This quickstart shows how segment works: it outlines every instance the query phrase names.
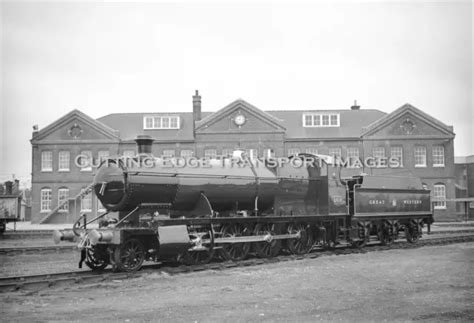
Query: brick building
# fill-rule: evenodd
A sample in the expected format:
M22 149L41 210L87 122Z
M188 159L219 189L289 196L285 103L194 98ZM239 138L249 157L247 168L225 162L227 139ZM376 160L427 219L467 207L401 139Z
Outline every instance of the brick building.
M155 139L152 151L153 155L210 157L230 154L236 148L245 149L250 156L285 156L305 152L356 158L395 156L400 160L401 168L386 167L350 169L351 173L394 174L409 174L421 177L434 196L441 198L455 198L454 174L453 129L407 103L390 114L374 109L363 109L355 105L347 109L335 110L289 110L285 111L263 110L239 99L213 113L201 111L201 97L197 92L193 97L192 112L146 113L119 113L107 115L96 120L77 110L72 111L43 129L34 131L32 139L32 222L68 223L76 219L79 213L89 213L92 217L103 208L93 194L78 195L93 181L94 167L77 167L75 161L77 155L90 156L95 160L108 156L121 155L132 156L136 154L135 138L143 133ZM434 206L436 219L447 219L455 217L455 205L450 202L437 202ZM70 201L59 208L61 201Z
M471 198L474 199L474 155L469 156L455 157L455 179L456 177L455 192L456 192L455 197L459 199ZM457 202L456 205L456 213L458 217L466 219L466 206L467 208L467 213L469 221L474 219L474 202L469 203Z

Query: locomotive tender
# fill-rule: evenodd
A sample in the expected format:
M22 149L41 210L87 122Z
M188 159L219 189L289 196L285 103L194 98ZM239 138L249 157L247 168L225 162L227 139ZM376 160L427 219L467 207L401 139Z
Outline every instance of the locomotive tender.
M137 141L139 153L132 163L110 158L100 165L94 179L94 192L108 211L87 223L83 214L74 225L72 231L54 232L55 241L80 239L81 261L94 270L100 270L111 264L116 270L127 271L139 270L146 259L158 261L179 260L187 264L208 262L216 255L227 260L242 260L252 252L261 257L273 257L283 250L295 254L304 254L316 247L333 247L337 244L346 243L359 247L374 239L389 245L403 232L409 242L416 242L421 235L423 225L433 223L429 190L424 190L419 178L359 175L343 179L337 177L338 168L328 163L328 156L301 154L279 165L248 158L243 152L237 151L233 158L206 160L204 164L188 163L178 159L156 158L151 156L152 139L147 136L138 136ZM87 225L95 221L99 222L99 229L87 229ZM118 212L118 218L108 218L111 212Z

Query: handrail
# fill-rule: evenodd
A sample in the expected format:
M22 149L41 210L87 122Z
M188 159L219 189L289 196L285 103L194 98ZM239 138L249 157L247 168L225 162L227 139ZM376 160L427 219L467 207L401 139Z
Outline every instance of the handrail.
M65 205L71 200L76 200L76 201L86 195L91 193L94 185L94 183L91 183L84 189L79 193L71 199L67 199L61 203L49 213L44 217L41 219L39 223L42 224L52 216L55 214Z
M141 207L139 206L136 207L129 213L123 218L118 222L116 223L115 227L117 227L126 219Z

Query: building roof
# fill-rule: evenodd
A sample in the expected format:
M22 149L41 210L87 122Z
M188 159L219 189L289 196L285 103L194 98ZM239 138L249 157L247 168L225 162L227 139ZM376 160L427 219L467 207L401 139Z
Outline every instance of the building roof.
M115 113L107 115L97 119L99 121L114 129L118 130L121 139L125 141L134 140L138 135L143 134L149 135L157 141L171 141L175 142L193 140L193 116L192 112L183 112L161 113L147 112L149 113ZM180 116L180 129L162 129L144 130L143 125L143 118L146 116ZM211 113L203 112L202 115L204 117Z
M110 138L118 139L119 138L115 128L109 126L101 122L100 119L94 119L79 110L75 109L68 113L39 131L33 134L32 142L44 139L48 135L55 131L71 120L73 118L77 118L83 122L97 131Z
M271 124L275 127L280 130L285 130L280 120L273 115L256 107L245 101L241 99L237 99L221 109L204 117L200 120L196 122L196 129L198 129L213 122L218 120L226 115L227 115L237 108L245 109L246 111L254 114L256 118Z
M261 117L264 116L286 128L286 139L303 139L307 138L318 139L325 139L360 138L363 128L383 117L386 116L386 113L375 109L361 109L359 110L280 110L261 111ZM135 139L138 134L147 134L159 141L184 141L193 140L193 116L192 112L174 112L172 113L116 113L107 115L98 119L96 119L109 127L118 131L121 139L126 141ZM303 113L336 113L340 115L340 127L303 127ZM143 118L148 115L159 116L180 116L180 129L146 130L143 129ZM229 105L216 112L201 112L202 120L195 123L197 127L216 116L218 116L225 112ZM240 102L248 103L242 100L235 101Z
M373 133L387 124L400 117L403 113L409 112L414 115L417 116L423 120L425 120L442 132L446 134L454 136L453 127L445 124L417 108L408 103L406 103L391 113L386 115L382 118L378 119L371 123L366 126L363 132L363 135L368 135Z
M358 110L297 110L275 111L265 111L281 120L280 122L286 129L286 138L290 139L319 138L323 139L336 138L359 138L362 132L362 128L379 119L385 116L387 113L374 109L362 109ZM336 113L340 115L340 127L303 127L303 122L302 118L304 113L329 113L333 114Z

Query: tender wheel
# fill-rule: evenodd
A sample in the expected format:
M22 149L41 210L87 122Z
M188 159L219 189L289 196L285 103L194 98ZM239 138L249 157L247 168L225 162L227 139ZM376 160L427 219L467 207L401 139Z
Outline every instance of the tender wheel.
M356 241L351 241L351 247L354 248L361 248L365 247L367 243L366 242L365 240L358 240Z
M407 242L411 243L415 243L419 241L420 236L417 225L410 224L410 225L405 226L405 231Z
M109 256L106 249L102 247L94 246L96 247L87 248L86 251L86 257L85 262L87 266L91 269L95 271L100 271L106 268L109 263Z
M255 249L258 256L264 258L277 256L281 248L282 240L271 240L269 241L255 242ZM275 224L257 224L254 230L254 235L271 235L278 234Z
M222 254L225 260L229 260L236 261L244 260L248 255L251 247L251 243L230 243L222 245ZM241 224L229 224L223 226L221 230L221 237L226 238L233 237L248 236L249 232L247 227Z
M304 254L310 251L313 245L313 238L311 233L309 229L306 224L298 223L300 224L289 224L287 227L287 234L299 234L300 236L299 238L289 239L286 242L288 248L291 253L296 254Z
M193 231L189 230L189 234L192 245L188 251L183 254L179 256L179 260L184 264L188 265L205 264L209 263L212 259L214 254L214 238L213 234L211 230L195 230Z
M351 246L354 248L362 248L366 246L369 238L369 228L362 225L360 225L358 226L359 232L359 240L351 241Z
M393 229L391 225L380 225L377 230L378 239L379 239L382 245L390 245L394 242L395 238L393 234Z
M145 250L143 244L139 240L135 239L127 239L123 245L116 248L114 254L114 259L118 270L123 271L129 272L136 271L140 269L145 259Z

